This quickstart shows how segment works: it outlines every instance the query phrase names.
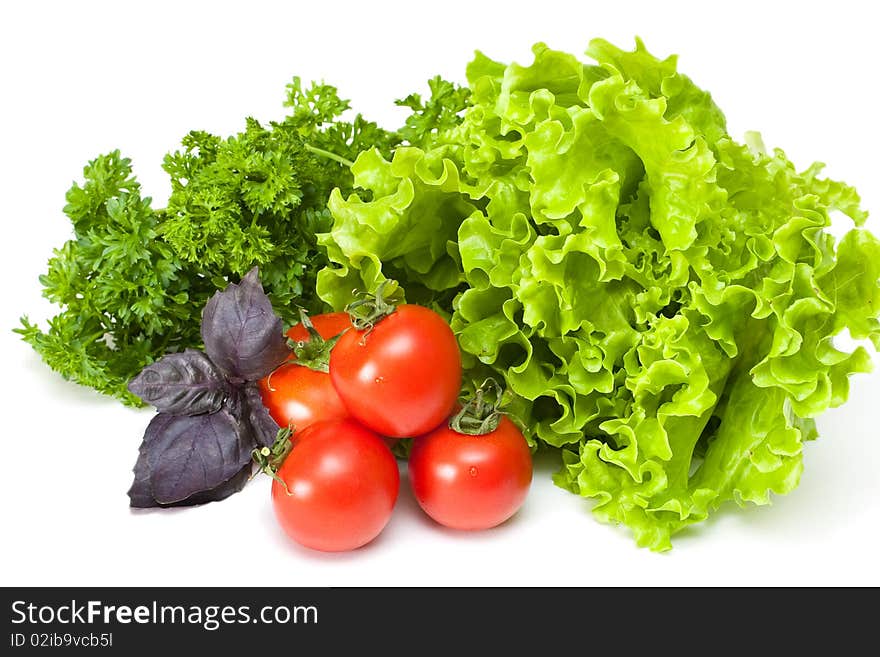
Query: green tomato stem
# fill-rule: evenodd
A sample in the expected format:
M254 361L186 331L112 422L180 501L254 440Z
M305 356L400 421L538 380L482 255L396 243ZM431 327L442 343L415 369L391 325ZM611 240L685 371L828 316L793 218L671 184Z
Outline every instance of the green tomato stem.
M380 283L374 295L364 294L362 298L356 300L347 305L345 310L349 315L353 326L358 330L371 330L375 324L394 312L397 306L394 300L400 288L396 281L386 279Z
M450 418L449 427L453 430L461 434L478 436L487 434L497 429L503 414L500 409L503 393L501 385L494 378L487 378L481 386L475 391L474 396L463 404L461 410ZM496 398L490 404L486 399L487 392L491 390Z
M296 357L295 364L317 371L329 373L329 366L330 352L345 331L325 340L315 328L304 309L300 309L300 317L301 323L308 333L309 339L297 341L288 339L288 344Z

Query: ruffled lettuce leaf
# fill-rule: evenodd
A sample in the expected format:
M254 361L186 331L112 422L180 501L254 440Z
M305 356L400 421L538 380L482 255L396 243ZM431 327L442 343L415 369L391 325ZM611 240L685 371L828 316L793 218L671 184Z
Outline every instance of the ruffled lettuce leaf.
M672 535L728 502L762 504L795 488L801 475L803 443L817 437L813 417L846 401L850 374L867 371L871 361L863 346L846 353L833 340L843 330L880 348L880 241L861 227L867 217L853 188L821 177L821 164L799 173L781 150L768 153L753 133L740 145L727 134L724 117L709 95L676 70L676 58L656 59L638 41L632 53L595 40L588 49L593 65L538 43L530 66L501 64L479 52L466 70L471 96L462 123L433 149L399 148L389 160L372 150L360 154L353 168L357 193L331 196L332 229L319 237L331 264L318 274L318 295L338 309L351 300L354 289L374 290L386 277L401 282L408 299L447 312L460 344L471 384L492 373L505 379L512 400L508 408L533 444L559 449L564 464L554 481L575 493L594 499L598 518L630 527L638 543L656 550L669 549ZM846 214L856 226L837 242L828 230L832 211Z

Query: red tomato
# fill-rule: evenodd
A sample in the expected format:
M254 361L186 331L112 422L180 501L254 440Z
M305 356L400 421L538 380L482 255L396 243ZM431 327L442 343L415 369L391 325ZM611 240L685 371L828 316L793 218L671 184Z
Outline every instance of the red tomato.
M346 418L349 414L332 384L329 374L304 367L292 362L280 366L269 376L259 381L259 387L263 403L276 423L282 427L291 426L299 431L319 421Z
M332 338L351 326L349 315L344 312L331 312L314 316L309 318L317 332L326 340ZM309 333L302 323L298 323L290 328L287 332L286 336L295 341L305 341L309 339Z
M387 524L398 496L399 476L396 460L379 436L349 419L323 422L313 425L296 436L294 446L277 473L287 486L287 490L277 481L273 481L272 496L275 515L283 529L292 539L309 548L325 551L343 551L355 549L373 540Z
M259 382L261 397L271 416L282 427L291 426L300 431L318 421L344 418L349 416L327 373L314 370L295 364L296 357L291 354L291 363L284 364ZM323 314L310 318L316 330L326 341L351 326L349 317L345 312ZM310 336L306 328L300 323L288 329L287 336L294 340L308 340Z
M484 435L464 435L444 425L429 434L414 440L409 460L409 474L411 486L417 500L425 512L437 522L447 527L470 530L494 527L508 519L520 508L526 497L532 478L532 459L527 443L519 429L506 417L502 417L497 429Z
M383 435L397 438L420 435L436 427L446 419L456 402L461 383L461 360L456 340L448 324L435 311L416 305L403 305L365 331L350 331L343 335L331 353L330 376L339 395L351 415L366 426Z

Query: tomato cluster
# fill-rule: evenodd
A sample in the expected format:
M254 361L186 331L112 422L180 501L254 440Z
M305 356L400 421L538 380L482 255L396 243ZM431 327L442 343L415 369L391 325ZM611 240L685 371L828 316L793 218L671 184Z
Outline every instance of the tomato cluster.
M531 455L523 435L507 417L491 418L491 429L478 436L446 424L468 410L456 405L461 386L461 360L455 336L443 318L429 308L404 303L366 325L355 326L347 313L327 313L290 328L287 335L298 347L290 360L260 382L262 399L276 423L294 431L291 443L282 450L283 460L274 472L272 498L277 519L288 535L303 546L326 551L340 551L358 548L378 536L389 520L398 495L400 473L388 443L400 438L415 437L409 463L410 484L421 507L440 524L461 529L479 529L494 526L509 518L522 504L532 479Z

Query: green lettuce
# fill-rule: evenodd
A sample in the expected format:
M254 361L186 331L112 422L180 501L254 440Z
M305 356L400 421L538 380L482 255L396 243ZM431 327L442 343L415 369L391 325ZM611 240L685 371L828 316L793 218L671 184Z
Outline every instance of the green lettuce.
M505 65L478 53L467 70L471 101L460 122L447 121L429 148L399 147L388 160L374 149L361 153L352 168L356 192L345 199L337 189L329 201L333 229L319 236L330 263L316 277L320 297L340 309L357 289L374 290L386 277L401 282L409 301L432 306L449 317L463 353L467 379L473 382L492 372L503 377L512 397L509 408L534 446L559 449L562 461L556 484L597 501L593 509L601 520L628 525L640 546L668 550L671 536L729 501L762 504L795 488L801 475L803 442L817 437L813 417L847 399L849 374L868 371L871 358L862 346L843 352L832 339L843 331L880 349L880 241L861 227L867 217L853 188L821 177L821 164L799 173L781 150L767 152L756 134L740 145L727 134L724 116L708 94L676 70L676 58L657 60L639 41L630 53L598 39L588 48L595 65L537 43L531 66ZM834 211L849 217L855 226L838 241L827 231Z

